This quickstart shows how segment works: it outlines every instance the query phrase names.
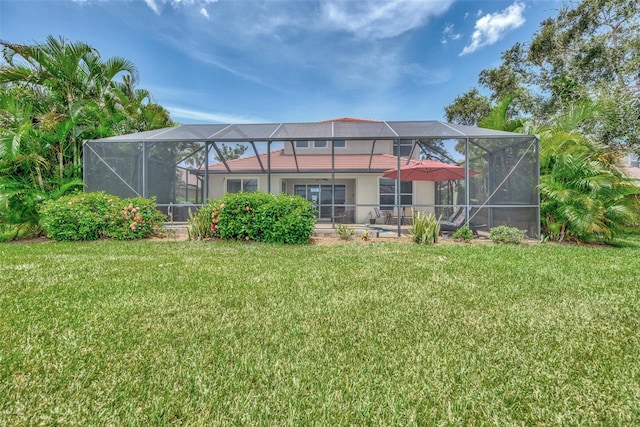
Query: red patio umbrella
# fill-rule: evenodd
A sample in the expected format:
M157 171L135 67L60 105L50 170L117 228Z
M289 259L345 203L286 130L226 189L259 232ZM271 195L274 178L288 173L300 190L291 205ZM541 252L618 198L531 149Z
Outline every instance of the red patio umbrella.
M449 164L431 160L425 160L405 165L400 168L400 181L437 181L460 180L465 178L465 168L454 164ZM383 177L397 179L397 169L391 169L383 172ZM469 169L469 176L473 176L479 173Z

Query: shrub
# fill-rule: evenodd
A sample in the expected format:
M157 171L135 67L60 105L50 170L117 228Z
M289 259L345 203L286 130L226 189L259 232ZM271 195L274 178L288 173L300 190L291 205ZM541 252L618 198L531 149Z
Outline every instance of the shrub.
M440 230L440 218L436 218L432 213L427 214L420 212L414 212L413 217L413 223L409 230L410 233L414 242L421 244L426 244L430 245L436 243L437 241Z
M119 205L114 203L111 207L117 210L111 213L106 226L103 232L104 236L121 240L145 238L160 233L167 217L157 209L155 198L149 199L140 197L132 198L122 199Z
M457 229L452 235L453 239L460 241L468 242L472 240L474 236L472 230L470 230L468 226L465 225Z
M257 208L255 219L256 235L258 240L271 243L299 244L308 243L314 232L316 220L316 213L313 204L304 198L293 195L282 194L275 196L271 196L267 203Z
M503 244L520 244L526 235L526 231L513 227L503 225L491 228L490 233L490 238L494 243Z
M206 215L202 210L211 205L206 205L194 214L190 209L189 212L189 217L187 223L187 232L189 240L195 240L204 239L211 236L210 229L210 222L211 218L210 214Z
M337 224L335 230L336 234L340 239L345 240L351 240L354 238L355 234L355 230L351 227L347 226L343 224Z
M110 196L102 192L95 193L81 193L64 196L58 199L45 201L39 209L40 219L40 224L48 237L57 240L71 241L80 240L97 240L106 226L109 215L112 211L111 205L114 201Z
M82 240L95 240L101 237L109 237L117 239L133 239L144 238L161 232L165 217L156 207L155 199L134 198L124 199L101 192L93 193L79 193L44 202L39 210L40 218L40 224L48 237L57 240L71 241Z
M261 192L241 193L230 193L202 207L197 214L191 217L188 225L190 237L195 239L210 238L219 238L233 240L250 240L274 243L299 244L308 242L314 231L316 217L312 203L301 197L283 194L276 196Z

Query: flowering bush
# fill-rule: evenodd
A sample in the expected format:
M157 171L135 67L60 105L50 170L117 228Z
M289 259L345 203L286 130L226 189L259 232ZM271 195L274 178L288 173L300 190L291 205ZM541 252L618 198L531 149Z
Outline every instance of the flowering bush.
M303 198L284 194L276 196L261 192L242 193L228 193L222 198L203 206L189 221L189 233L191 238L219 238L231 240L258 241L277 243L307 243L314 231L315 221L315 215L312 204Z
M109 237L117 239L132 239L143 238L162 232L165 216L156 209L155 199L135 198L124 199L102 192L74 194L45 202L40 209L41 225L48 237L58 240L72 241L77 240L93 240L103 237Z
M103 232L104 236L121 240L128 239L136 239L145 238L149 236L161 234L163 225L166 219L165 215L156 209L156 205L155 198L149 199L139 197L135 198L122 199L119 205L113 207L122 206L116 214L111 216Z
M526 236L526 230L522 230L514 227L510 227L505 225L500 225L502 226L497 226L490 229L490 238L494 243L503 244L520 244Z

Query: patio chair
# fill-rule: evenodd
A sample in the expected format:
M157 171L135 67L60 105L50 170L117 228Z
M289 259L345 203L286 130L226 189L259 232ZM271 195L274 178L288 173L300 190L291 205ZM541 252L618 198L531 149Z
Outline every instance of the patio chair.
M466 210L464 207L460 207L448 220L440 220L440 232L454 232L465 225L466 217ZM476 224L469 222L468 226L474 235L478 235L477 229L483 226L483 225ZM468 209L470 215L473 209L473 208Z
M387 210L381 211L378 207L374 207L374 211L376 215L376 218L380 218L383 217L385 225L386 224L390 224L391 222L392 216L392 212Z

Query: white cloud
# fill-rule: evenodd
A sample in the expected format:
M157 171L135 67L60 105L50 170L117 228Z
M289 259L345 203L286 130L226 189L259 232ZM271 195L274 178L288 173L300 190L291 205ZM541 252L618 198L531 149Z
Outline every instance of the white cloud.
M157 14L161 14L160 13L158 6L155 1L156 0L145 0L145 2L149 8Z
M340 0L326 0L322 5L322 25L334 30L345 31L352 33L361 39L381 39L394 37L423 25L428 18L442 14L449 8L454 0L438 1L410 0L391 0L384 2L375 2Z
M161 10L160 6L170 5L176 8L178 7L199 6L200 8L199 12L208 19L208 13L204 7L209 4L217 2L219 0L144 0L147 6L155 13L159 15L161 14Z
M463 36L461 35L463 34L454 32L454 25L452 24L447 24L444 29L442 33L443 36L441 42L444 44L449 43L447 42L451 40L453 41L458 40Z
M230 114L226 113L202 111L179 107L173 106L167 106L165 107L169 112L174 120L181 121L180 119L191 121L227 123L237 124L242 123L262 123L266 121L261 118Z
M461 56L474 52L482 47L491 45L502 39L508 31L518 28L524 24L525 20L522 14L526 6L522 3L517 2L500 12L485 15L476 21L474 34L473 32L471 43L464 48L460 55Z

